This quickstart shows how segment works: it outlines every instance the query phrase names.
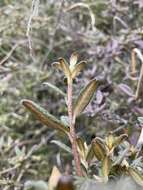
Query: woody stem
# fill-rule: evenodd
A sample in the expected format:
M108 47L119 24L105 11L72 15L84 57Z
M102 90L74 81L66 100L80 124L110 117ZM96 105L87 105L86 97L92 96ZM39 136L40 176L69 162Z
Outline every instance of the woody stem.
M73 113L72 100L73 86L73 82L71 79L68 83L67 94L67 98L68 114L69 118L70 132L70 137L71 137L70 139L72 147L72 150L74 158L76 169L76 170L78 176L82 176L82 172L80 163L80 159L77 147L76 137L75 126L73 119Z

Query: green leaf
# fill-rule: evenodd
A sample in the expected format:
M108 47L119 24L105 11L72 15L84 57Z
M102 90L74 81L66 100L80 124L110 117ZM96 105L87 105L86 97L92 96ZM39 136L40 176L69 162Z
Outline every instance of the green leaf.
M53 143L59 146L59 147L63 149L70 154L72 154L72 151L70 147L69 147L65 144L60 141L54 140L52 140L51 143Z
M103 143L99 138L95 138L92 142L92 143L94 154L99 161L100 159L100 161L104 159L106 155L106 151L105 147Z
M86 62L84 61L82 61L76 65L72 72L72 78L74 79L81 71L82 70L83 70L86 64Z
M130 175L135 181L138 185L143 186L143 175L140 174L137 170L133 168L129 168L128 171Z
M49 87L56 92L61 95L65 97L66 97L66 94L56 86L48 82L44 82L43 85L45 85Z
M87 84L87 85L81 92L77 99L76 104L75 102L74 113L74 118L76 118L79 114L83 112L86 107L89 103L94 94L95 91L97 87L97 80L95 79L91 81Z
M22 104L38 119L41 123L51 128L57 129L65 133L68 133L69 131L69 130L68 126L66 126L59 120L54 116L52 115L46 110L34 102L30 100L25 100L27 99L23 100L22 99Z

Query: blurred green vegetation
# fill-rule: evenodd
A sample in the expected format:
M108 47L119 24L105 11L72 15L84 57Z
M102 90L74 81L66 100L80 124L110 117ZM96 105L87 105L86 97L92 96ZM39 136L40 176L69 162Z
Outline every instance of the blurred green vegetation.
M50 130L43 126L29 114L19 102L24 98L32 99L47 109L52 113L59 116L66 115L65 103L61 96L57 94L47 87L42 85L43 82L49 82L59 87L65 91L66 89L64 84L63 75L56 72L50 65L60 57L68 58L72 52L77 51L81 60L87 60L88 64L84 73L75 82L75 95L79 89L91 79L95 77L103 81L98 94L88 108L85 114L90 116L86 118L82 116L78 119L79 134L85 134L89 140L95 135L105 136L110 131L122 127L122 131L128 134L132 142L135 143L139 134L140 127L136 117L143 116L143 104L141 96L138 100L134 101L119 88L121 84L125 84L135 92L137 81L132 81L130 77L131 51L134 47L143 50L143 5L142 0L120 0L116 1L104 0L83 0L79 1L71 0L64 1L48 0L34 1L33 9L31 9L32 1L28 0L23 1L9 0L1 0L0 3L0 158L0 179L3 179L0 183L1 188L11 189L29 179L39 179L48 180L52 165L58 163L64 172L64 165L70 160L70 156L49 142L53 139L59 139L59 134ZM19 162L19 154L24 154L26 158ZM139 75L140 67L140 61L139 63L137 75ZM64 137L62 141L65 142Z

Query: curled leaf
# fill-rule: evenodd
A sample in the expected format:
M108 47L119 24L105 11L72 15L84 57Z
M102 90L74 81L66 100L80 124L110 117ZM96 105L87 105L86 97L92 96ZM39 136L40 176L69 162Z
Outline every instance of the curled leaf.
M60 57L59 62L61 66L61 70L62 69L64 73L67 78L67 79L71 77L71 74L68 63L64 60L66 59L61 58Z
M38 119L41 123L51 128L57 129L65 133L68 133L69 131L69 130L68 126L66 126L59 120L54 116L52 115L46 110L34 102L30 100L25 100L27 99L23 100L22 99L22 104Z
M53 66L54 66L59 69L63 71L67 79L68 77L68 80L71 76L71 74L70 69L68 64L64 58L59 58L59 61L54 63L53 62Z
M89 82L85 88L80 92L80 95L79 95L75 104L74 110L73 114L74 112L74 118L76 118L79 114L83 112L86 107L89 103L94 94L95 91L97 87L97 81L98 80L94 79L93 80Z

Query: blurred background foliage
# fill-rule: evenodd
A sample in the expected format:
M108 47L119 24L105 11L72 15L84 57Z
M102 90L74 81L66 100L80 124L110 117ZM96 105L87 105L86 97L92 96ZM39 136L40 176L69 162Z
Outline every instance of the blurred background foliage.
M137 116L143 116L143 104L141 94L138 100L133 101L130 94L136 90L137 81L133 81L130 75L131 56L131 52L133 48L143 49L143 4L142 0L85 0L78 1L72 0L44 0L38 1L24 0L1 0L0 3L0 179L2 179L0 186L5 187L5 183L9 182L7 189L13 186L21 186L26 179L42 179L47 180L53 164L57 163L64 172L63 164L70 162L70 156L49 142L53 139L58 139L62 135L48 129L33 118L20 104L21 99L25 98L32 99L44 107L57 116L66 115L65 103L63 98L47 87L42 85L43 82L49 82L65 91L66 90L62 74L56 72L51 66L52 62L56 61L59 57L69 58L70 54L76 50L79 54L81 60L87 60L88 62L86 70L78 78L75 82L75 95L78 93L80 88L91 79L95 77L101 80L102 84L85 113L88 117L81 116L78 120L79 129L79 134L85 135L89 142L92 137L97 135L104 136L110 131L122 128L119 133L124 132L128 134L132 144L136 142L140 129L140 125L137 121ZM138 64L136 78L138 78L140 70L140 61ZM69 143L62 138L63 142Z

